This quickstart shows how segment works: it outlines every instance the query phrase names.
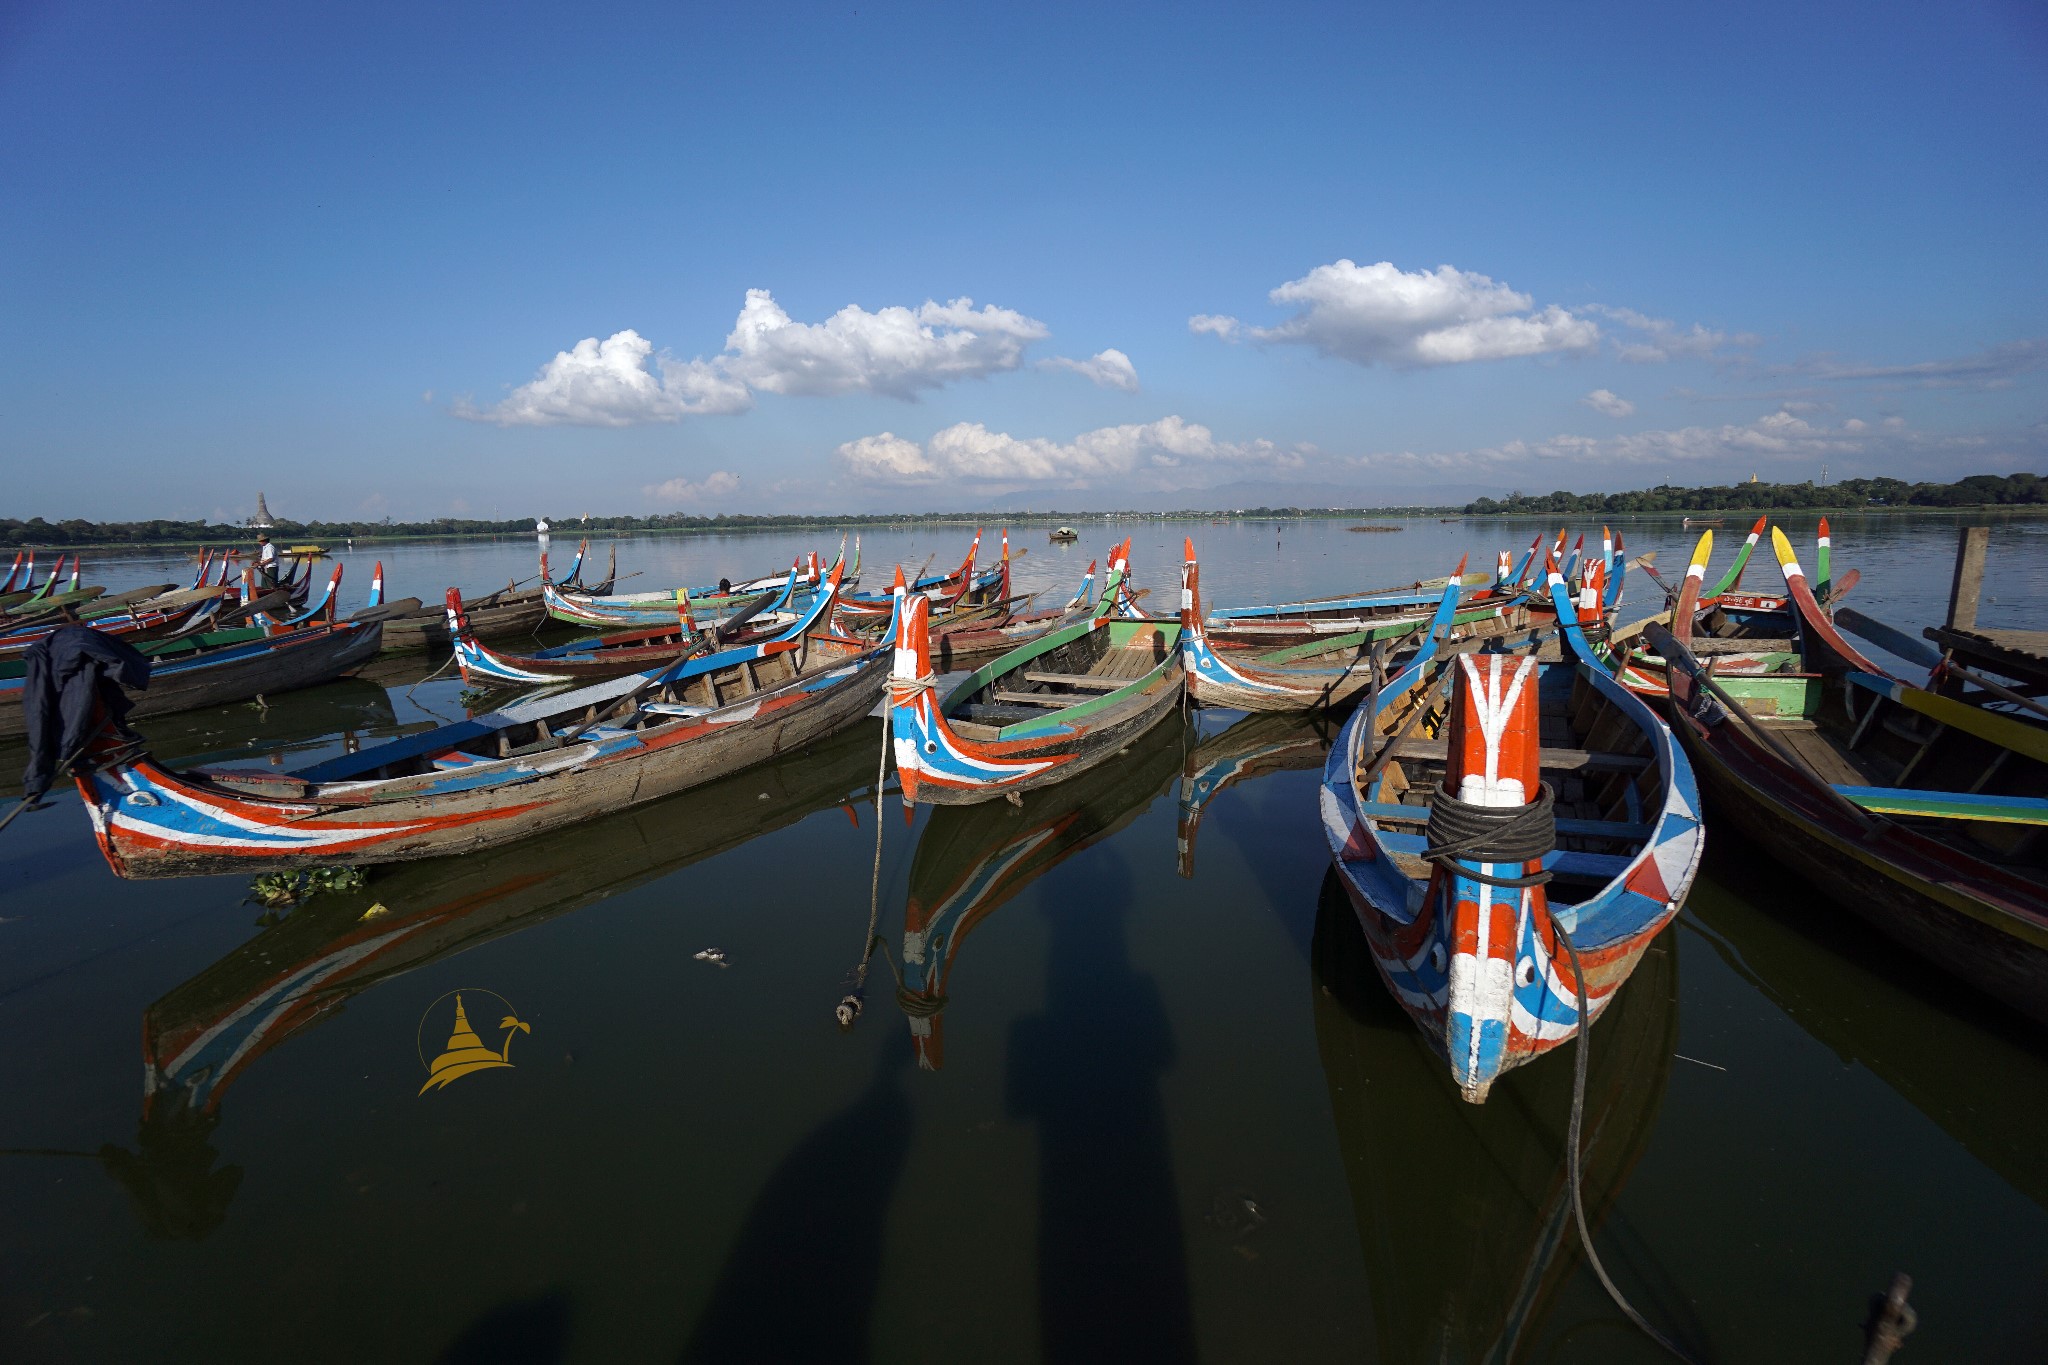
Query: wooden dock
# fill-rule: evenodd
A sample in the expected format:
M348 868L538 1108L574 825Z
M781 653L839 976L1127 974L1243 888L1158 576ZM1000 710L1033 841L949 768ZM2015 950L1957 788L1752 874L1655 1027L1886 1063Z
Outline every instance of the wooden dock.
M1956 663L1977 672L1995 674L2024 684L2019 690L2036 696L2048 690L2048 631L1980 628L1976 623L1984 576L1989 527L1963 527L1960 532L1947 621L1943 626L1926 627L1923 635L1949 653Z

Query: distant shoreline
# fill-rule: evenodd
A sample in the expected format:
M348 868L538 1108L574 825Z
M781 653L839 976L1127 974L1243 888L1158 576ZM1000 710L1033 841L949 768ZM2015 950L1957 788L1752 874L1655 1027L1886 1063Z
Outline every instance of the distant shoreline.
M1470 521L1544 523L1593 519L1612 525L1679 522L1691 517L1719 522L1723 527L1746 526L1759 517L1858 516L1936 521L2040 519L2048 516L2048 505L1991 503L1948 506L1810 506L1740 509L1708 508L1646 512L1553 511L1549 510L1470 512L1458 507L1318 509L1262 508L1239 512L1180 511L1039 515L953 513L894 517L863 515L688 526L550 527L550 543L561 545L578 541L700 535L753 535L820 530L855 534L861 531L956 527L1043 527L1148 521L1197 524L1287 521ZM53 541L22 540L0 543L0 550L55 552L159 551L254 544L254 529L219 525L178 539ZM395 530L354 534L355 550L382 545L536 540L539 534L530 528L467 531ZM326 535L308 528L276 528L273 538L288 549L291 542L320 543L329 553L348 548L349 535Z

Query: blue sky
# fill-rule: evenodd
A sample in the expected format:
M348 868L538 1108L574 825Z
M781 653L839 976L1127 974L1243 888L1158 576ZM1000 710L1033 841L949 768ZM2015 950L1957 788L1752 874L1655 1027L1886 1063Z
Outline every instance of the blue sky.
M2048 26L2035 6L1112 7L139 6L28 3L0 26L0 437L7 516L244 515L260 486L281 514L306 516L1086 506L1280 500L1434 501L1507 490L1883 473L1930 478L2048 467Z

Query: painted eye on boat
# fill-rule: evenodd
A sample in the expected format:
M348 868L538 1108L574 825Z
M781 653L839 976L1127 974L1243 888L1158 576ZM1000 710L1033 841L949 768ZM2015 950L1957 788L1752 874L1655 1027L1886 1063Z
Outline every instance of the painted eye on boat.
M931 754L936 753L938 747L935 741L931 740L927 740L924 746L926 753Z
M1515 972L1515 979L1518 985L1525 987L1532 985L1535 979L1535 965L1531 957L1522 957L1517 964Z
M1446 955L1442 943L1432 944L1431 959L1434 969L1440 972L1446 969Z

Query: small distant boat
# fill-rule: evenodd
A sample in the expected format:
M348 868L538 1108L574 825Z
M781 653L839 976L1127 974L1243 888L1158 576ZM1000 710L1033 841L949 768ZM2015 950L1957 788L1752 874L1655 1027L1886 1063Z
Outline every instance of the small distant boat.
M1697 527L1706 528L1720 527L1725 525L1725 519L1717 518L1693 518L1689 516L1682 518L1682 527L1689 529Z
M1359 524L1347 527L1348 531L1358 533L1393 533L1403 531L1404 527L1379 524Z
M1055 543L1071 543L1079 540L1079 533L1069 526L1064 525L1049 533L1049 541Z
M296 558L318 558L326 556L328 552L324 547L314 544L301 544L288 547L286 553Z

